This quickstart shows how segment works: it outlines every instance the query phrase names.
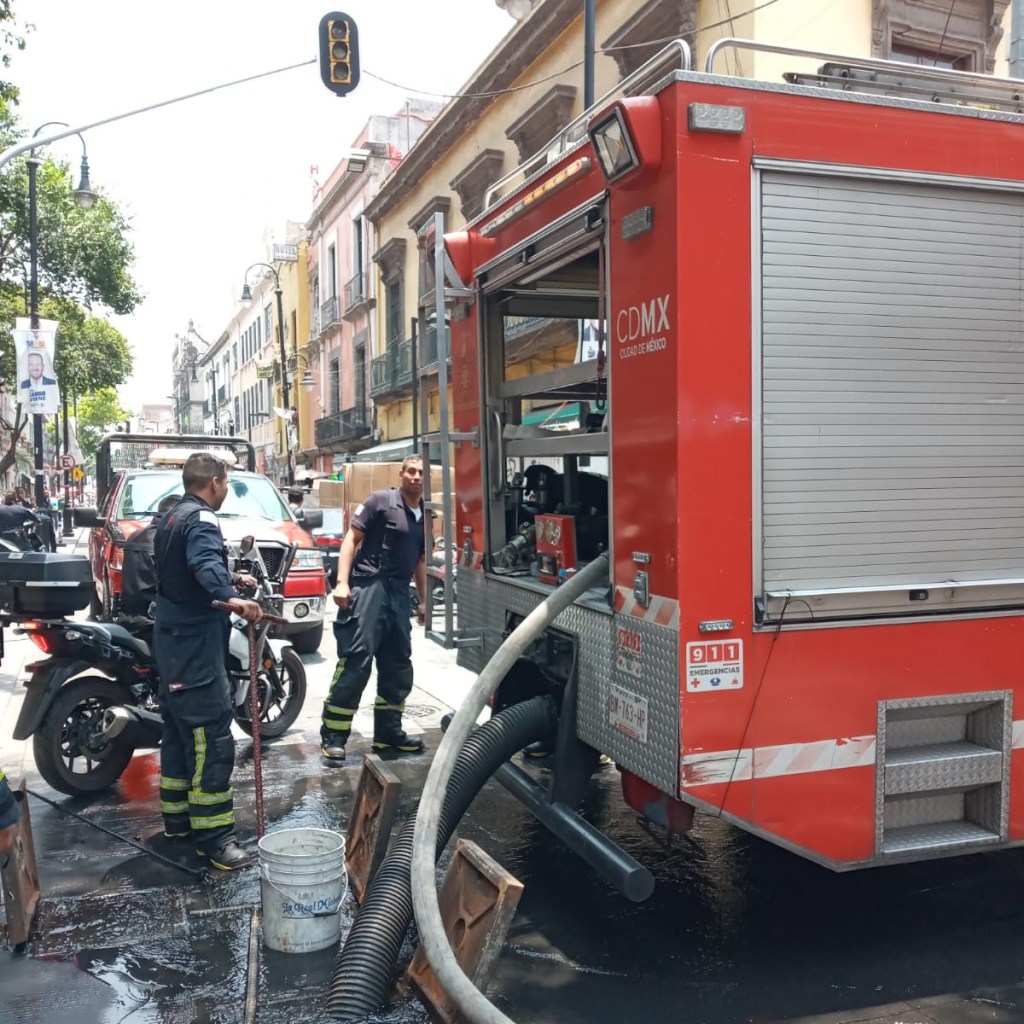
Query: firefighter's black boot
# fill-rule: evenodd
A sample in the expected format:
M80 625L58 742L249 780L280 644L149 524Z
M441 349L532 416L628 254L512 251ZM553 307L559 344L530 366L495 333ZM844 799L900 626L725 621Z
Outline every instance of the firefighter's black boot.
M401 728L401 713L394 710L374 710L374 737L371 749L378 751L389 751L412 754L422 753L425 748L421 737L410 737Z
M197 853L201 858L208 859L211 865L215 868L222 871L232 871L247 867L252 863L252 858L239 846L234 838L230 838L225 842L218 846L210 848L197 848Z

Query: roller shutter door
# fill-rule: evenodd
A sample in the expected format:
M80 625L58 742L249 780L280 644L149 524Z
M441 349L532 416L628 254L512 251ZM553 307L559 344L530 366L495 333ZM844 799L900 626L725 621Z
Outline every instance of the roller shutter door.
M848 594L874 592L870 608L882 611L909 610L909 588L929 588L929 598L965 602L965 588L977 587L985 602L1019 601L1018 583L1024 575L1024 199L1018 194L927 184L764 171L761 177L761 582L765 595L834 595L833 607L852 606Z

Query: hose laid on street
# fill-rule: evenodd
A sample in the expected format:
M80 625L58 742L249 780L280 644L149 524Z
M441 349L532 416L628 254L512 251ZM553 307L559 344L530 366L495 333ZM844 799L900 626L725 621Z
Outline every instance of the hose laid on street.
M511 1020L488 1001L461 969L449 944L441 916L435 879L436 859L446 790L463 746L487 700L529 645L560 613L592 587L606 584L608 579L608 555L602 555L556 589L516 627L478 676L451 723L432 762L421 797L414 830L412 873L412 896L421 946L442 988L457 1004L465 1019L473 1024L514 1024Z
M408 818L376 873L355 918L335 965L327 1005L328 1015L343 1020L360 1019L377 1010L386 1002L403 942L412 918L411 873L415 819ZM474 730L458 753L439 818L433 862L445 846L471 802L492 774L512 755L534 741L553 739L558 721L553 701L548 697L537 697L507 708Z

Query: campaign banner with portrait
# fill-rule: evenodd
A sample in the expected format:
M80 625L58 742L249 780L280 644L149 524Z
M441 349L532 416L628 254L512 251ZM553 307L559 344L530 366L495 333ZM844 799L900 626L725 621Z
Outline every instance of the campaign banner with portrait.
M12 335L15 344L18 386L18 399L24 409L33 414L56 414L59 410L60 399L58 383L53 367L53 355L56 333L58 325L56 321L40 320L38 329L32 329L30 318L17 318Z

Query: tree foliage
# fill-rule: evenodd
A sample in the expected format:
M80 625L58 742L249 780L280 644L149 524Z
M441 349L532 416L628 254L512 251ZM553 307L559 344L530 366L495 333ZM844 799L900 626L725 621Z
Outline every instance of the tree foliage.
M111 387L102 387L78 401L76 427L79 444L87 460L92 460L103 437L132 415L120 405L116 391Z
M30 24L18 25L13 9L13 0L0 0L0 64L5 70L10 67L14 51L24 51L26 45L25 34L33 28ZM18 89L8 81L0 81L0 101L7 103L17 103Z

